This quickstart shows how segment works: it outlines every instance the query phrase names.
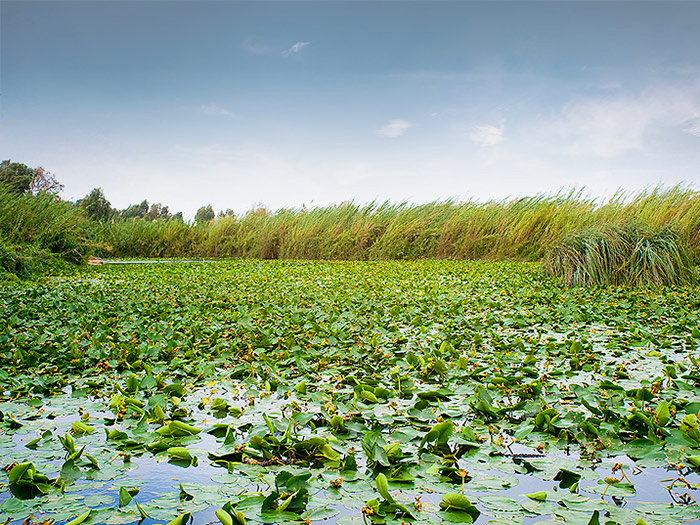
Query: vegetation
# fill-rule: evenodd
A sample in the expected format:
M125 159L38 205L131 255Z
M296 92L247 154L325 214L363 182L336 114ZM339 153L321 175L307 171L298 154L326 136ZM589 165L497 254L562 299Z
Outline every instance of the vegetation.
M30 193L34 195L41 193L48 193L56 196L63 189L63 185L58 182L54 176L42 167L32 169L21 163L13 163L9 160L5 160L0 163L0 184L12 193L19 194Z
M200 224L208 222L214 219L215 213L211 205L207 205L199 208L196 213L195 218L195 223Z
M34 264L14 264L20 260L60 259L77 262L91 255L110 258L147 257L360 260L470 259L539 261L547 254L547 267L571 284L641 284L662 285L687 282L691 274L687 267L700 261L700 192L682 186L658 188L629 195L620 192L607 201L587 199L580 191L484 203L445 201L419 205L411 204L372 203L364 205L349 202L310 209L282 209L272 212L260 206L238 216L229 209L216 215L211 205L200 207L192 224L183 221L181 213L171 214L167 206L145 200L119 211L113 208L100 187L73 204L57 197L62 186L43 168L32 169L5 160L0 166L0 239L5 247L2 268L16 273L18 268L42 267ZM592 254L604 252L614 258L597 260ZM659 250L665 247L674 251L661 257ZM550 249L559 245L559 254Z
M165 221L135 224L117 220L96 233L99 244L105 248L99 255L118 257L153 256L159 254L172 257L249 257L267 259L321 259L354 260L426 259L430 258L516 260L536 261L541 259L548 248L559 242L568 234L591 228L624 227L629 224L655 229L673 225L678 234L678 243L686 247L690 258L695 262L700 254L700 192L682 187L656 189L633 195L618 194L608 201L597 201L584 198L580 192L485 203L445 201L421 205L378 203L363 205L351 203L308 209L283 209L273 212L260 207L238 216L217 216L205 206L199 210L204 214L193 226L175 226Z
M678 234L669 227L653 230L646 228L629 225L623 228L610 227L604 230L590 230L565 236L561 243L549 249L543 265L549 273L562 278L566 284L576 286L605 285L660 286L685 285L695 281L694 268Z
M700 507L692 502L700 480L699 409L700 288L563 288L534 264L454 261L375 262L237 261L85 267L76 274L5 289L0 298L0 444L7 490L0 494L0 515L14 524L28 517L90 523L138 523L143 518L162 523L295 523L328 519L339 525L412 522L519 523L532 519L572 523L681 523L700 519Z
M0 242L4 247L4 268L28 269L40 259L51 260L65 260L73 262L80 262L88 248L86 241L89 225L82 212L71 203L62 201L52 194L43 192L36 195L30 193L16 194L5 186L0 185Z

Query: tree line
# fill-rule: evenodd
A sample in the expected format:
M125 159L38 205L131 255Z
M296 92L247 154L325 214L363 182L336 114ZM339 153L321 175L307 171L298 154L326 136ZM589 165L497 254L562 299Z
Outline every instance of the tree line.
M112 207L110 202L106 197L102 188L97 187L74 204L84 210L86 217L91 220L100 221L106 221L112 219L129 219L140 218L147 221L162 220L175 220L184 222L182 212L171 213L168 206L160 203L150 203L145 199L141 202L120 210ZM7 160L0 162L0 183L11 193L17 195L37 195L41 193L53 195L56 199L60 199L59 194L65 187L54 176L43 167L31 168L24 164ZM199 208L195 216L195 223L205 223L215 218L215 213L211 205L206 205ZM230 216L234 213L230 210L219 212L219 216Z

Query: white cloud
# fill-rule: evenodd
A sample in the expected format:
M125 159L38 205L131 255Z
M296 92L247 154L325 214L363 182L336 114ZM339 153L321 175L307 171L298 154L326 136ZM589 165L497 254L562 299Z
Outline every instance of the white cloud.
M700 84L691 86L661 87L635 95L625 94L582 100L570 103L563 108L559 117L550 125L555 135L564 140L564 151L575 156L592 156L608 158L631 151L644 149L645 141L650 134L665 129L679 129L697 115L700 110ZM695 134L698 126L691 123L684 131Z
M266 46L257 42L247 39L242 44L243 48L249 53L253 55L264 55L269 53L269 48Z
M311 42L296 42L296 43L291 46L291 47L287 49L282 52L282 56L291 56L297 54L305 47L311 44L309 43Z
M386 125L379 129L375 130L375 133L381 136L392 138L400 137L404 134L406 130L414 126L414 124L410 122L403 120L397 119L389 120L389 121Z
M209 104L207 105L201 105L200 109L203 113L207 115L218 116L235 116L232 112L227 109L222 107L215 104Z
M403 80L464 80L481 78L480 76L475 74L470 74L459 72L420 71L414 71L412 72L402 72L383 74L379 75L380 78Z
M687 127L683 128L682 131L700 137L700 117L691 120L687 122Z
M482 147L489 147L501 143L504 139L504 126L502 125L498 127L491 125L486 125L482 126L474 126L468 136L473 141Z

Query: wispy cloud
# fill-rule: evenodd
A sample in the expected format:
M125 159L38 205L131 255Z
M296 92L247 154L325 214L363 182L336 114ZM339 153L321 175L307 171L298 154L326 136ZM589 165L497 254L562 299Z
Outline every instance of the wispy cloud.
M682 130L695 135L698 130L697 115L700 110L700 84L691 86L659 87L636 95L626 94L582 100L567 104L562 110L560 117L553 125L555 132L565 140L567 153L577 156L613 157L626 152L642 149L648 136L665 128L680 130L684 125L689 126Z
M394 138L402 136L406 130L414 126L414 124L410 122L403 120L397 119L389 120L386 125L379 129L375 130L375 133L381 136L390 138Z
M683 128L682 131L700 137L700 117L691 120L686 123L687 127Z
M610 81L608 82L604 82L600 84L599 84L598 88L602 90L617 90L622 88L622 84L620 82L616 81Z
M406 80L453 80L458 79L471 78L475 76L470 74L462 73L443 72L435 71L416 71L412 72L398 72L378 75L382 78Z
M298 54L302 49L310 44L310 42L296 42L290 47L282 52L282 56L290 56Z
M207 115L216 116L235 116L232 112L225 108L214 104L210 104L206 105L201 105L200 108L201 112Z
M489 147L501 143L504 139L504 125L499 126L487 125L481 126L474 126L468 134L469 138L480 146L483 147Z
M244 50L246 50L249 54L254 55L264 55L269 54L270 51L268 47L258 42L248 39L243 42L242 46Z

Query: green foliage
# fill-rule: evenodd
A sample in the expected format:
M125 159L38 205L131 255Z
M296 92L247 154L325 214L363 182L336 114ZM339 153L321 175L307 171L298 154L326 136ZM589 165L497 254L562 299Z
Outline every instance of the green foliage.
M215 213L211 205L206 205L208 206L203 206L198 209L195 216L195 223L200 224L206 223L214 219Z
M128 207L120 212L120 217L125 219L138 218L144 218L149 212L149 205L147 200L143 200L140 204L135 204Z
M405 260L436 258L465 259L511 259L533 261L540 260L550 246L558 244L567 234L592 228L622 227L633 220L644 227L654 230L673 225L692 258L700 255L700 193L679 186L667 189L660 188L631 195L619 193L607 201L588 200L579 192L482 203L446 201L417 205L410 204L374 203L359 205L351 202L309 209L281 209L273 212L258 207L238 216L228 213L215 217L211 205L199 209L194 226L170 226L158 218L151 227L119 220L98 230L96 242L112 249L104 254L119 257L248 257L266 259ZM139 205L145 219L145 202Z
M80 262L88 251L88 238L87 222L81 210L70 203L62 201L55 196L46 192L35 195L27 193L18 195L0 185L0 266L4 270L23 278L38 274L61 265L61 261Z
M38 473L35 465L31 462L22 462L11 467L8 472L8 483L11 493L16 497L22 499L30 499L42 494L46 494L50 489L50 484L54 482L46 476Z
M0 185L5 186L5 189L15 194L21 194L29 192L33 180L35 176L34 170L21 163L13 163L9 160L5 160L0 163Z
M567 235L560 244L549 249L544 262L545 269L552 275L560 277L567 285L578 286L608 285L659 286L684 285L694 281L694 270L682 238L672 228L648 229L631 224L621 228L612 226L602 230L587 230L580 233Z
M94 230L98 246L97 254L101 256L149 258L156 257L177 257L192 256L195 249L195 244L200 237L197 230L178 220L165 220L161 219L150 221L145 218L136 218L127 220L109 220Z
M111 207L110 203L106 198L103 192L102 188L94 188L90 193L83 198L77 201L77 205L85 210L87 217L92 220L99 221L105 221L111 217L115 212Z
M146 199L139 204L132 205L121 211L115 213L114 215L122 219L128 219L141 218L149 221L160 220L158 219L166 220L175 218L176 219L182 220L182 214L180 213L173 215L170 214L168 207L158 203L149 204Z
M154 522L182 524L217 518L225 525L317 521L348 523L518 522L553 516L568 523L587 523L594 508L609 522L681 523L698 517L698 507L674 502L668 492L680 485L660 469L684 470L683 478L694 487L700 462L699 399L700 288L565 288L529 263L469 261L335 262L233 260L216 262L84 267L79 272L3 290L0 302L0 447L5 450L10 494L0 502L0 511L14 522L37 512L62 523L85 516L85 523L133 523L149 516ZM627 508L614 503L637 493L646 495ZM629 478L624 478L617 458L622 455ZM17 498L22 483L30 500Z

